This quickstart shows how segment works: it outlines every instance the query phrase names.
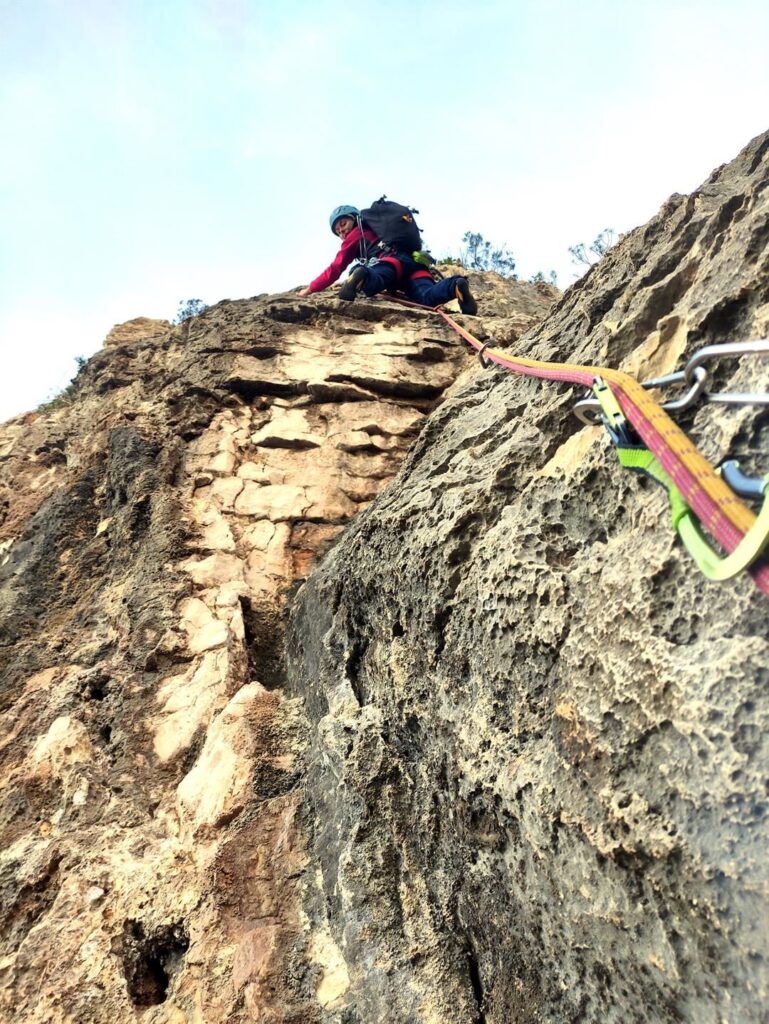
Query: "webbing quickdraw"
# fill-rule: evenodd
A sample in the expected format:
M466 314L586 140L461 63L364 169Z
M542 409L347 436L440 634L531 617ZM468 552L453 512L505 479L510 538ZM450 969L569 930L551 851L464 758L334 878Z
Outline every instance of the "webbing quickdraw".
M611 391L601 378L596 378L593 392L602 411L604 424L616 448L620 464L625 468L650 476L666 490L669 498L673 528L702 573L709 579L720 581L732 578L750 567L762 553L769 539L769 476L762 480L748 477L739 469L739 464L733 460L726 463L718 471L733 491L745 498L761 497L762 501L761 509L754 523L733 551L724 557L714 550L704 535L696 517L680 492L654 455L635 438Z
M760 590L769 595L769 560L763 556L766 517L762 508L761 525L755 533L756 516L697 449L688 437L640 383L628 374L618 370L566 363L550 362L517 356L508 351L491 348L477 339L440 307L430 309L405 299L393 298L396 302L440 317L480 355L483 366L497 365L518 374L593 388L597 376L605 382L621 414L640 441L656 461L691 513L690 522L696 520L729 556L737 552L746 536L751 535L750 543L739 555ZM693 545L713 578L722 578L718 563L721 557L710 549L707 556L694 538ZM744 351L769 352L769 342L752 342L719 354L738 355ZM702 391L702 368L699 363L690 368L690 390ZM701 360L715 357L714 346L699 353ZM745 396L719 396L717 400L742 400ZM695 532L684 525L683 530L691 542ZM730 574L735 563L727 561L726 569ZM619 425L614 411L613 427ZM600 410L600 402L597 395L594 402Z

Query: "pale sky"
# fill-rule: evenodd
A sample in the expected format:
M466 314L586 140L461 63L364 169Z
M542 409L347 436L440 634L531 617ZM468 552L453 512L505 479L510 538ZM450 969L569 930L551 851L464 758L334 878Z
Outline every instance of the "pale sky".
M38 405L66 385L75 370L75 357L93 354L112 325L140 315L172 319L182 299L199 298L209 303L304 285L331 261L338 246L327 225L328 212L341 203L365 206L381 194L419 208L424 238L436 255L456 254L468 229L513 250L521 278L554 268L563 289L576 278L567 246L590 241L606 226L623 232L647 221L672 192L689 192L769 125L769 4L764 0L447 0L434 4L400 0L282 0L30 0L0 0L0 353L0 420Z

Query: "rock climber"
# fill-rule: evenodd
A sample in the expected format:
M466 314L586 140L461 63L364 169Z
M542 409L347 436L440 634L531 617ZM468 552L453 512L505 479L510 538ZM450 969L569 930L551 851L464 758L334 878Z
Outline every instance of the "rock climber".
M430 308L457 298L462 313L476 315L477 303L471 293L466 276L455 275L435 281L429 270L415 261L411 255L387 247L381 255L354 269L339 291L339 299L353 301L360 291L369 298L383 291L401 290L411 300ZM298 291L301 296L323 291L336 281L351 263L379 241L375 233L361 222L359 210L355 206L343 205L333 209L329 219L332 232L343 240L341 246L333 262L307 286Z

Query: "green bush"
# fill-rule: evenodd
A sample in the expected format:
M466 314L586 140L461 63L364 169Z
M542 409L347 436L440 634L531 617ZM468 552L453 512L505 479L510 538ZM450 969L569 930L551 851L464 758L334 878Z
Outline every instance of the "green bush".
M613 229L605 228L589 245L582 243L567 247L574 265L585 265L589 267L599 260L614 244L616 240L616 235Z
M557 287L557 275L555 270L551 270L547 273L540 271L537 272L529 279L530 283L545 283Z
M503 245L496 248L479 233L469 231L464 234L462 241L465 247L462 251L461 258L462 264L469 269L481 271L494 271L504 277L512 279L517 279L515 272L515 259L512 253Z
M80 383L79 379L81 372L87 364L87 358L83 356L75 356L74 360L77 368L76 373L67 386L60 392L54 395L47 401L37 407L37 412L48 412L56 410L72 404L80 388Z
M173 320L171 324L178 325L184 321L200 314L208 308L207 304L199 299L190 299L180 301L176 316Z

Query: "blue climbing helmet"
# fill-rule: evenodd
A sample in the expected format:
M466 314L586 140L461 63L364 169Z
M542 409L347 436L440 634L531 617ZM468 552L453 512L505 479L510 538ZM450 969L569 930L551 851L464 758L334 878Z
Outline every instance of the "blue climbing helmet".
M356 207L349 205L342 205L335 208L330 214L329 221L332 233L335 233L334 229L337 221L341 218L347 216L357 219L360 212Z

